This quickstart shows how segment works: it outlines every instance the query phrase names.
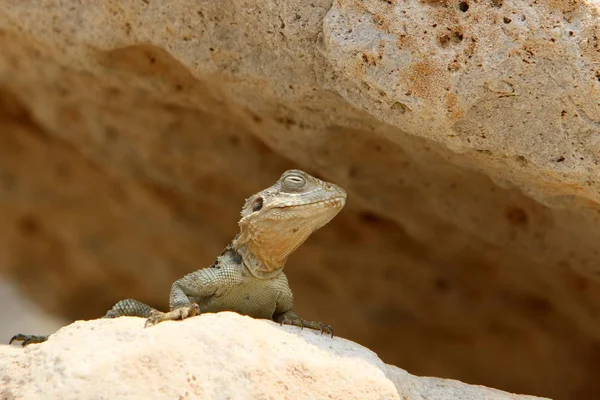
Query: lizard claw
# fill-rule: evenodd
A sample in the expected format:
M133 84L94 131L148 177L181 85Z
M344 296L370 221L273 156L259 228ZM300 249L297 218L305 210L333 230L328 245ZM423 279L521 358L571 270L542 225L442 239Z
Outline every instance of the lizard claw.
M153 310L150 315L146 320L144 325L144 329L150 326L152 326L160 322L160 318L165 314L161 312L156 310Z
M332 339L334 334L332 325L317 322L304 320L298 317L293 317L291 318L287 316L283 316L279 321L281 326L282 324L297 326L301 328L301 331L305 327L316 330L319 330L321 334L326 333L330 334Z
M169 320L182 320L200 314L200 309L198 303L193 303L189 306L186 306L175 309L165 313L155 310L154 309L147 319L144 326L145 328L151 326L155 325L161 322Z
M334 335L333 327L331 325L318 322L308 321L306 321L302 320L302 323L309 328L316 330L319 330L321 335L325 333L329 334L332 339Z
M332 326L328 324L324 324L320 323L321 334L325 333L329 333L331 337L332 339L334 335L333 327Z
M48 336L40 335L17 334L16 333L9 341L9 345L17 341L22 341L21 346L24 347L30 344L40 343L45 342L48 338Z

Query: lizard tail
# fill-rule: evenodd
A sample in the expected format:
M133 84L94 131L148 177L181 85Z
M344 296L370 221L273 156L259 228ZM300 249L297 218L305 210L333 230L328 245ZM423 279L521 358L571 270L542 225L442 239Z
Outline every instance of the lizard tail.
M107 312L104 318L114 318L124 316L134 316L148 318L154 310L152 307L134 299L126 299L118 302Z

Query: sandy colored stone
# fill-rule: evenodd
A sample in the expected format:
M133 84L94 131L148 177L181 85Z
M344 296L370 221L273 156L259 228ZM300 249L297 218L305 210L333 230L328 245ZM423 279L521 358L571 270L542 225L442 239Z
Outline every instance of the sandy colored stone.
M520 396L450 380L438 380L413 376L398 368L384 364L372 351L350 341L292 327L282 328L270 321L258 320L232 313L207 314L181 322L167 322L144 330L142 319L129 317L110 320L80 321L63 328L47 342L22 349L0 346L0 396L7 399L25 398L30 399L140 399L144 398L163 399L183 398L222 399L304 399L326 398L330 399L391 400L395 399L462 400L479 399L498 400L541 399L527 396Z
M565 183L563 190L598 202L600 195L598 175L600 129L600 87L598 27L598 7L595 1L541 1L531 4L519 1L423 1L339 0L334 1L323 22L323 54L340 77L331 82L331 88L345 87L339 93L352 104L371 113L379 119L413 134L439 141L459 153L489 152L487 164L505 160L502 178L512 182L542 202L549 196L547 191L531 185L522 175L526 171L536 174L538 182L549 180L542 171ZM567 183L578 186L569 188Z
M246 197L269 185L287 168L297 167L341 185L349 192L346 210L292 255L286 268L301 316L332 324L339 335L375 350L386 362L401 366L414 374L452 378L511 391L568 399L593 398L600 390L597 372L600 365L600 217L597 158L598 154L598 14L596 2L466 1L468 9L458 1L238 1L200 2L194 1L4 0L0 2L0 271L46 311L70 320L100 316L118 299L132 296L164 310L171 282L188 272L211 263L237 231L238 213ZM3 312L0 322L4 327L16 320Z

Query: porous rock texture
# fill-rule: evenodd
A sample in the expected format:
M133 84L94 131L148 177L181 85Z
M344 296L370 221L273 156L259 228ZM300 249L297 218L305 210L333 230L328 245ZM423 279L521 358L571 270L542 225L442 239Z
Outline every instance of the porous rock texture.
M458 381L414 376L399 368L385 364L371 351L353 342L294 327L281 328L275 323L228 312L201 316L184 321L171 321L144 330L142 319L130 317L74 323L62 329L47 342L40 345L32 345L24 350L0 345L0 398L5 399L207 399L279 399L410 400L542 400L537 397L515 395L485 387L468 385Z
M165 309L171 283L183 274L210 264L237 231L238 213L246 197L271 184L286 168L299 167L343 186L348 192L348 207L295 253L286 267L300 316L333 324L337 334L373 349L386 361L416 374L458 379L511 391L568 399L593 398L600 390L597 372L600 367L600 168L600 67L598 2L575 0L497 0L231 1L1 0L0 5L0 271L48 311L69 319L100 317L118 298L133 297Z

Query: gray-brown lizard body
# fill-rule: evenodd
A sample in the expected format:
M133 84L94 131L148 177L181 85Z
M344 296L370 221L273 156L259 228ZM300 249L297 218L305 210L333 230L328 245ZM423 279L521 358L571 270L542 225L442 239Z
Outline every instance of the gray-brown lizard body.
M241 256L229 245L212 266L195 271L179 279L172 285L170 297L170 310L179 310L191 307L194 303L198 305L196 313L227 311L232 311L257 318L277 320L277 317L291 310L293 302L293 296L286 277L282 271L271 278L266 279L255 277L244 264ZM122 316L135 316L151 318L154 315L161 315L149 306L134 299L126 299L119 302L106 314L104 318L112 318ZM152 319L148 319L148 323L154 323Z
M275 184L247 199L241 213L240 232L211 266L192 272L173 283L169 300L170 312L162 313L145 304L133 299L120 300L104 317L137 316L147 318L146 326L168 320L183 319L200 313L226 311L233 311L256 318L270 319L281 323L318 329L333 334L331 326L317 322L301 320L292 310L293 296L283 269L289 255L308 238L311 233L328 223L345 206L346 192L338 186L320 180L300 170L285 171ZM20 341L24 345L46 341L48 336L17 334L9 342Z

